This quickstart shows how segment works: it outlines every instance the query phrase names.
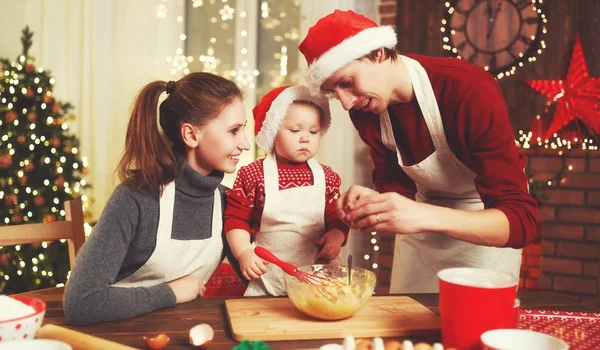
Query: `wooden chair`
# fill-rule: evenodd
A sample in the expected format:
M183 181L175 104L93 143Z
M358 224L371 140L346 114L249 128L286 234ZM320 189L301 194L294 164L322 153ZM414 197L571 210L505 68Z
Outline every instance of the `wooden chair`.
M46 241L53 241L61 239L68 239L70 267L73 269L76 255L84 243L85 239L83 212L81 200L64 201L64 207L66 220L47 223L42 223L0 226L0 246L7 246L21 244L27 244Z

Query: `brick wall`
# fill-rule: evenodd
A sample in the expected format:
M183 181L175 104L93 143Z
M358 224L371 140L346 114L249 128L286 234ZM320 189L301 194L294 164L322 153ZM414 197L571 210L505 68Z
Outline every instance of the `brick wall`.
M529 161L528 173L537 180L550 180L551 184L542 188L543 199L539 209L539 217L543 222L541 233L541 273L538 280L538 289L557 291L570 294L592 304L600 303L599 273L600 241L600 152L573 150L561 155L555 150L528 151Z
M396 0L380 0L379 10L380 18L380 25L390 25L396 28L396 11L397 7Z
M541 235L539 234L543 229L540 224L538 228L538 235L532 243L528 246L523 248L522 262L520 271L519 290L530 290L532 291L539 290L538 285L538 280L541 273L541 263L542 259L541 248Z

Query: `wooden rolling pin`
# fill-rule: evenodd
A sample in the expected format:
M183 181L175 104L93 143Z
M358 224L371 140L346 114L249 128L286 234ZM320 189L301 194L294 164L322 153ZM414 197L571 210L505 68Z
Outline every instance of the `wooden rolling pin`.
M36 338L45 339L50 339L62 341L70 345L75 350L102 350L106 349L117 350L126 350L135 349L135 348L124 345L118 343L82 333L59 326L49 324L41 327L36 334Z

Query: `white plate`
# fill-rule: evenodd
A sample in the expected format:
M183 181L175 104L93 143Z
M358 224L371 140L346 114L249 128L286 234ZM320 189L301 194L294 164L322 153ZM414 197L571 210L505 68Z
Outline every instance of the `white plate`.
M38 339L33 340L11 341L0 342L0 350L72 350L72 347L68 344L61 341L54 340Z

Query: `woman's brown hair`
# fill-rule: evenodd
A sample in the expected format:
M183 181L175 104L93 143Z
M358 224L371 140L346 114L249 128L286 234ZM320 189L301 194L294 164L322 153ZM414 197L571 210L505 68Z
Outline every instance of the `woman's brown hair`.
M137 96L128 125L126 135L125 149L117 168L118 177L129 187L137 190L151 188L157 189L173 180L185 162L186 147L181 137L180 128L184 122L200 127L218 116L222 110L236 98L242 99L242 93L235 83L213 74L200 72L189 74L176 82L155 81L145 86ZM160 95L166 91L168 96L160 105L158 119L157 116L157 106ZM157 118L168 141L159 133Z

